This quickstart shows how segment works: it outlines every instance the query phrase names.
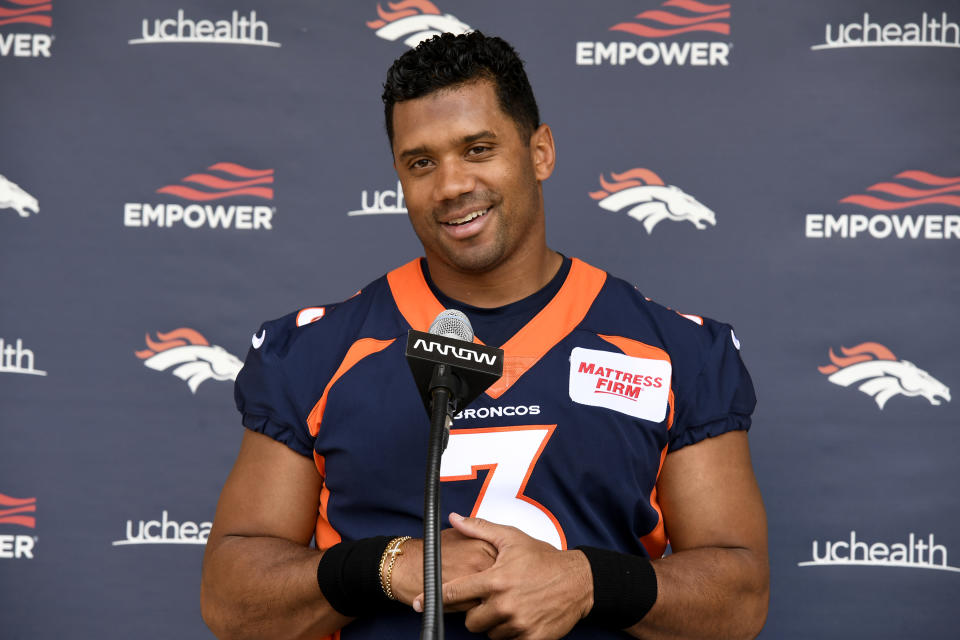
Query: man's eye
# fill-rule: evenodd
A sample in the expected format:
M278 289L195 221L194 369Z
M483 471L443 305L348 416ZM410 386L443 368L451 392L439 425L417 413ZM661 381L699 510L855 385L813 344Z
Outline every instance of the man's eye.
M425 168L430 165L428 159L420 159L413 162L410 166L411 169L420 169Z
M488 152L490 149L490 147L483 145L475 145L468 150L468 154L473 155L479 155Z

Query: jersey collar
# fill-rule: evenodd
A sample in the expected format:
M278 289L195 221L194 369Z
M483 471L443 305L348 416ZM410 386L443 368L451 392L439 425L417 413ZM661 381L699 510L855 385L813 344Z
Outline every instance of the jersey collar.
M535 317L508 340L502 347L504 351L504 375L485 393L496 400L504 393L551 349L567 336L583 319L599 293L606 279L607 273L573 257L570 270L565 281L555 296ZM418 258L388 273L387 278L393 298L398 309L411 328L426 332L434 319L444 309L427 284ZM474 342L483 343L475 337Z

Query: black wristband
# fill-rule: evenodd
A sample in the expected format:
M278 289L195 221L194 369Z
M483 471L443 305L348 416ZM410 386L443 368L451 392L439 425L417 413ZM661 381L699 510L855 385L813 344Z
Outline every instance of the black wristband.
M639 622L653 606L657 598L658 591L656 573L649 559L645 557L624 554L613 551L586 546L575 547L585 554L590 564L593 578L593 588L594 604L589 614L584 618L585 622L616 630L625 629Z
M394 536L378 536L354 541L341 542L332 546L323 553L317 568L317 581L321 591L326 599L335 610L345 616L356 617L375 614L382 611L393 603L383 593L379 572L380 562L387 545Z

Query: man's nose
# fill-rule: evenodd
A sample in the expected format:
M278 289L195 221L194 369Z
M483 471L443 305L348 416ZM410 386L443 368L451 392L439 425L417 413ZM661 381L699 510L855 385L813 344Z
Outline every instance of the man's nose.
M469 167L462 162L454 161L442 163L435 172L436 180L434 187L434 193L436 201L452 200L466 193L472 192L476 185L476 180Z

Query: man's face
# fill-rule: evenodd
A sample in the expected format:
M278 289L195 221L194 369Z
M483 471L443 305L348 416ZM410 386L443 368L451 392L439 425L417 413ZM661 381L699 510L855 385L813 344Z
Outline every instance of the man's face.
M553 166L553 147L549 129L543 126L534 133L529 145L522 139L515 122L499 108L493 84L486 80L479 80L457 88L441 90L420 98L396 103L393 113L395 167L401 181L411 223L422 244L432 268L446 267L458 272L479 273L490 271L518 252L544 245L544 222L540 181L549 176ZM544 137L549 144L549 158L545 158Z

